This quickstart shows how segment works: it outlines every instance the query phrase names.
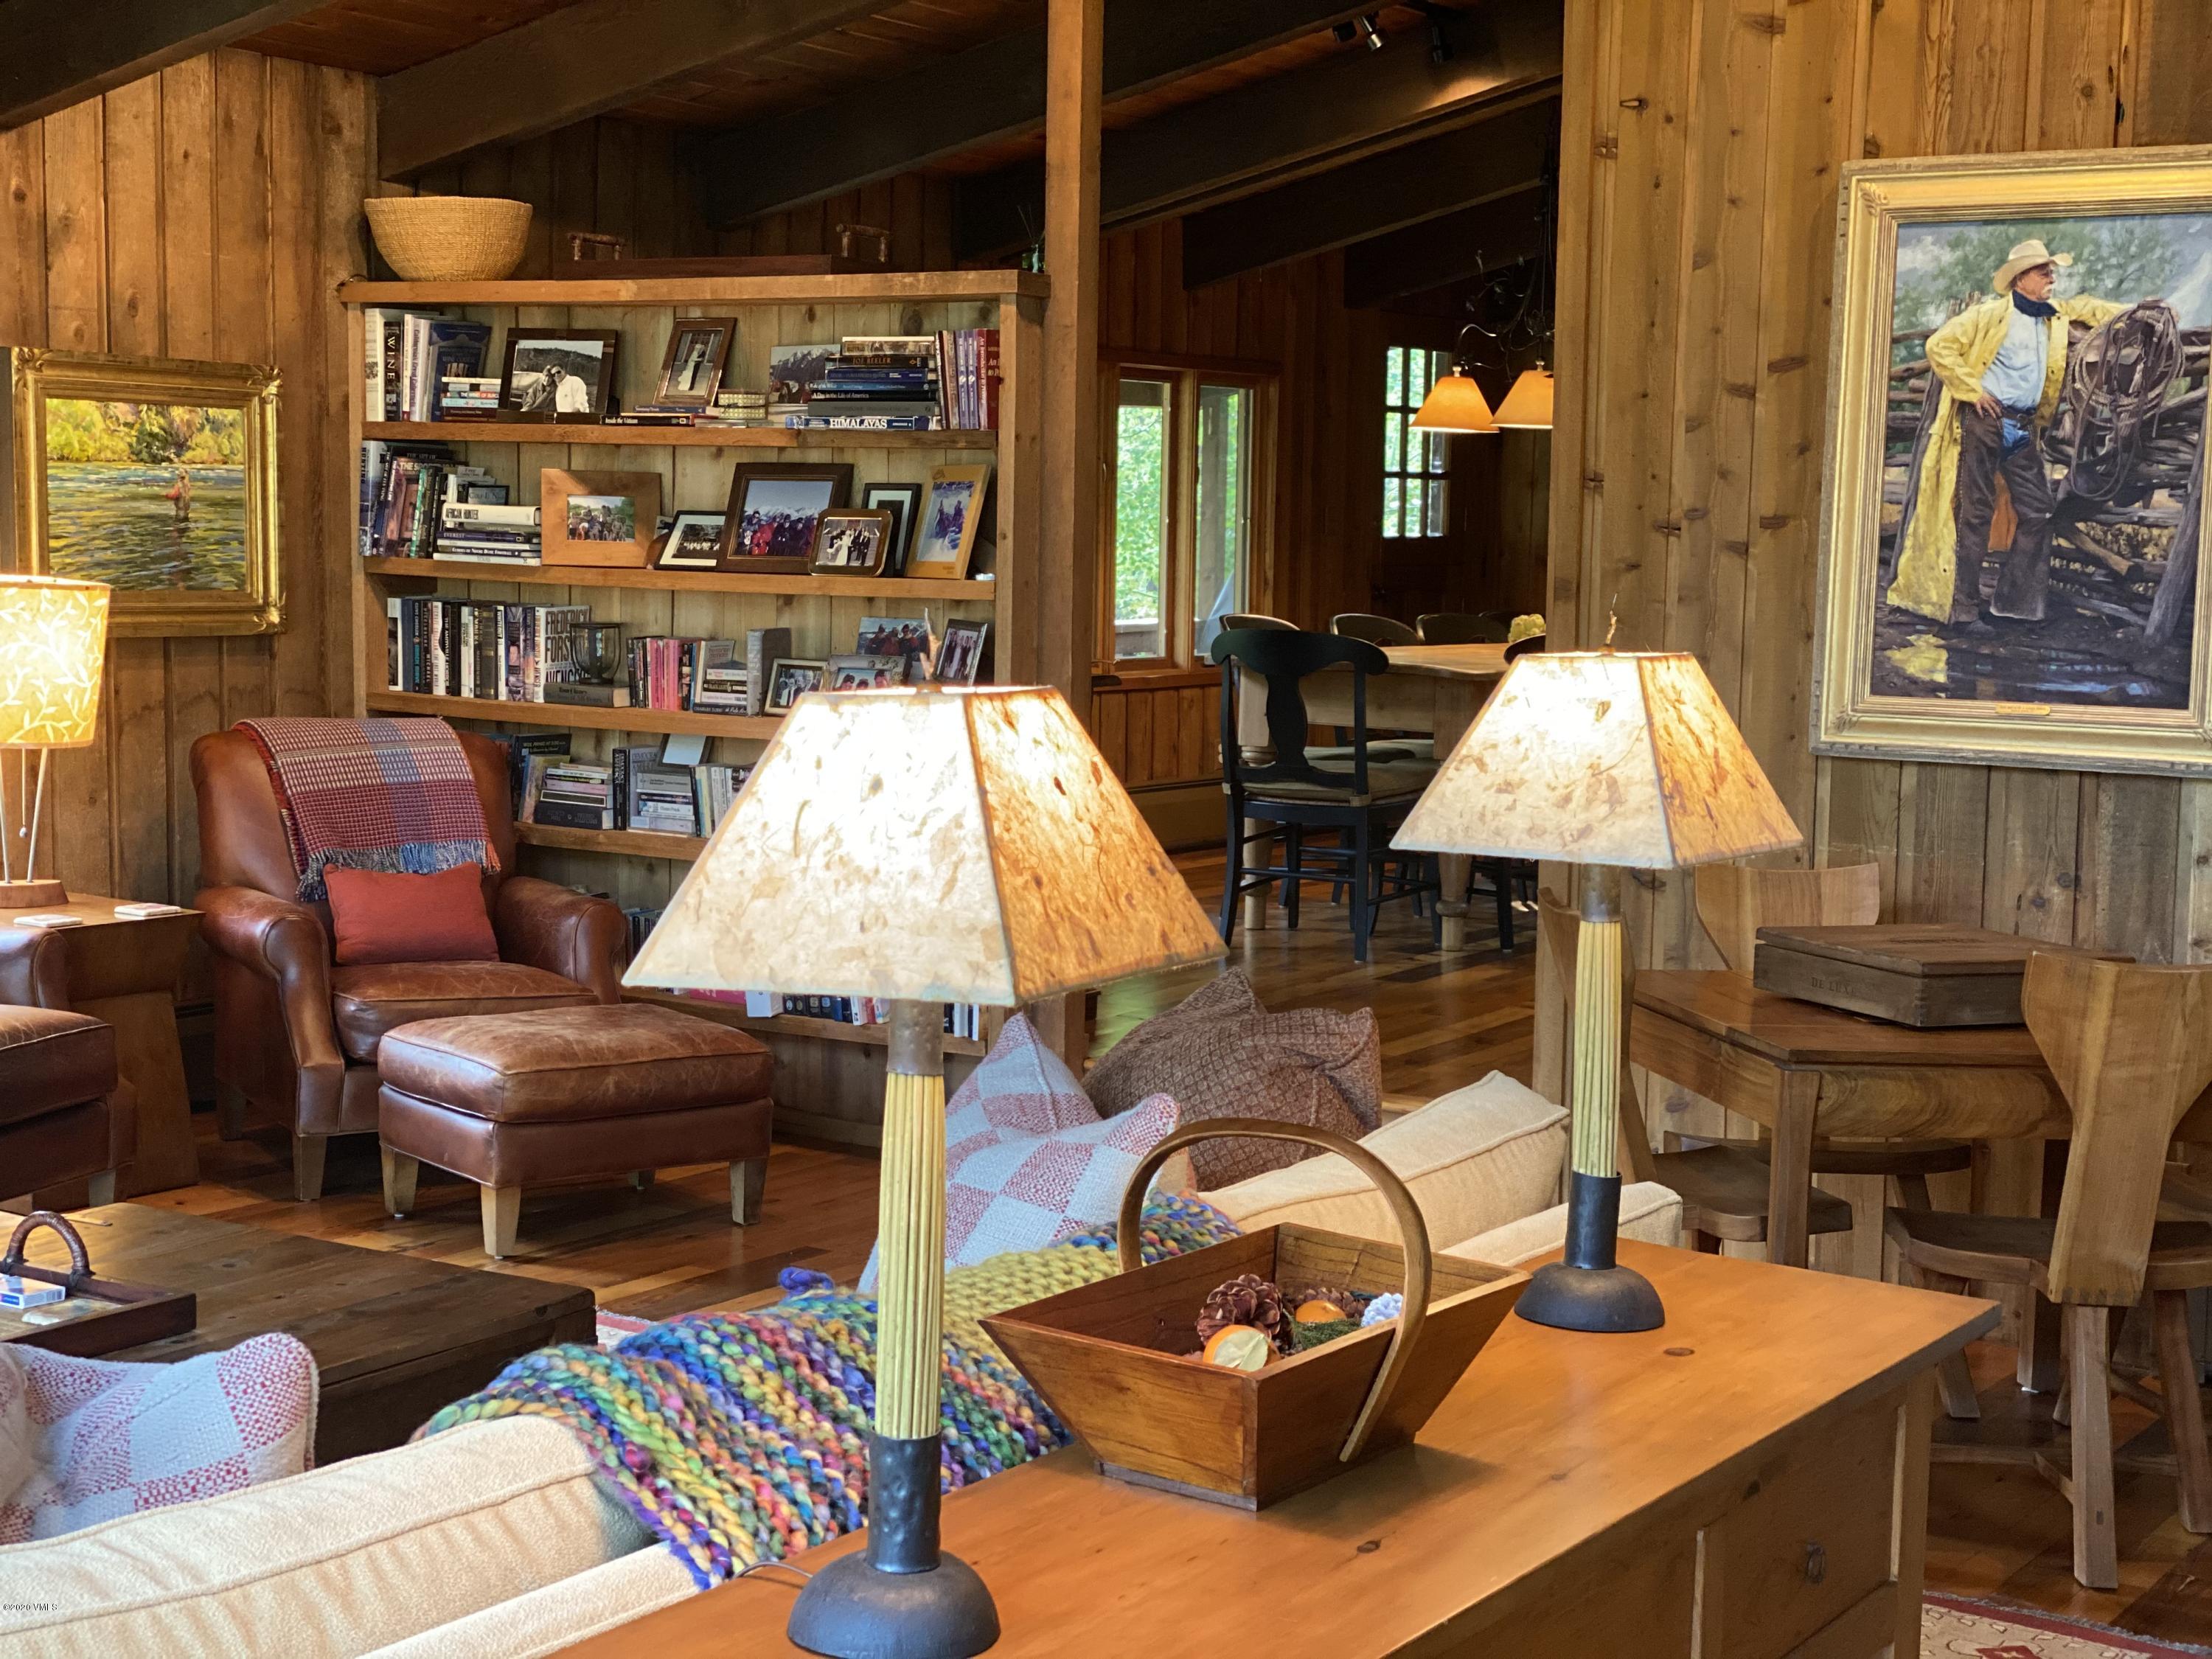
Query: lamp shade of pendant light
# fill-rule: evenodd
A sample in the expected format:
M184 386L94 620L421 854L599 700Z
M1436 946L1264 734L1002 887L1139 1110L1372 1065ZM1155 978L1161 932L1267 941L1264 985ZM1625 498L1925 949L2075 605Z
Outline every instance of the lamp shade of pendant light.
M1453 373L1439 377L1431 386L1421 406L1410 422L1413 428L1449 433L1494 433L1498 426L1479 386L1471 377L1455 369Z
M1494 415L1495 424L1500 428L1549 429L1553 426L1554 377L1540 364L1522 372Z

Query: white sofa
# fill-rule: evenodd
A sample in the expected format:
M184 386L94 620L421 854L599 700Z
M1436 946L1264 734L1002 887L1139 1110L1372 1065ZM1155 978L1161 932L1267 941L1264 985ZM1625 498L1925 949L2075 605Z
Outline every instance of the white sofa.
M534 1659L693 1593L690 1573L597 1485L581 1443L545 1419L514 1418L464 1426L422 1443L339 1463L250 1491L114 1520L63 1537L0 1548L0 1651L15 1659L224 1659L265 1654L295 1659ZM1364 1142L1407 1182L1440 1249L1512 1266L1559 1246L1565 1232L1565 1113L1496 1073L1382 1127ZM1291 1219L1370 1237L1391 1237L1390 1215L1364 1178L1344 1160L1324 1156L1203 1195L1249 1229ZM1624 1192L1621 1234L1658 1243L1680 1243L1680 1201L1668 1188L1644 1183Z

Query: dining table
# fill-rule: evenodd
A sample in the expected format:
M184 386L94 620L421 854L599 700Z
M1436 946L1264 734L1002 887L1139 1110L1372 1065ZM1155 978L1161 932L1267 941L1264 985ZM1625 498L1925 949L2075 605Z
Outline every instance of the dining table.
M1507 667L1504 644L1414 645L1383 646L1389 671L1369 678L1365 690L1365 719L1369 730L1430 734L1438 759L1447 756L1464 734ZM1465 951L1471 860L1463 855L1443 855L1440 860L1440 943L1448 953ZM1301 684L1308 714L1314 724L1350 728L1353 724L1352 676L1347 668L1310 674ZM1246 670L1237 708L1238 739L1248 752L1267 750L1265 678ZM1263 889L1247 895L1243 921L1247 928L1264 927L1269 894ZM1267 826L1260 820L1247 820L1247 835L1262 835Z

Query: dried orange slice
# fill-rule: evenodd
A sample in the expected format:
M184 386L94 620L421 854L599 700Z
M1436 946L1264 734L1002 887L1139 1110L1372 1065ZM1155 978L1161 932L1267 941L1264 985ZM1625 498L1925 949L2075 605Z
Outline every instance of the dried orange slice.
M1263 1368L1273 1354L1273 1346L1264 1333L1249 1326L1231 1324L1220 1328L1206 1342L1200 1358L1206 1363L1244 1371L1255 1371Z
M1293 1318L1299 1322L1333 1322L1345 1320L1350 1316L1335 1304L1322 1298L1316 1297L1302 1304L1294 1310Z

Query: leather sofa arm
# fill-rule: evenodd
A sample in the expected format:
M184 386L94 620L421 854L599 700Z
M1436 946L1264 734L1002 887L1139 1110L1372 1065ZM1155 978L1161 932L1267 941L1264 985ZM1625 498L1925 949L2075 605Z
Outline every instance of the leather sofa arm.
M61 1010L70 1008L64 948L58 933L40 929L12 928L0 929L0 1004Z
M604 1005L620 1001L620 977L627 951L628 923L620 908L606 899L587 896L539 878L518 876L507 878L498 889L492 922L503 959L532 966L568 977L590 988Z
M308 908L247 887L226 886L200 890L193 903L203 914L200 932L211 951L276 984L295 1064L302 1067L327 1065L343 1068L344 1060L337 1047L331 1001L331 944L321 919Z

